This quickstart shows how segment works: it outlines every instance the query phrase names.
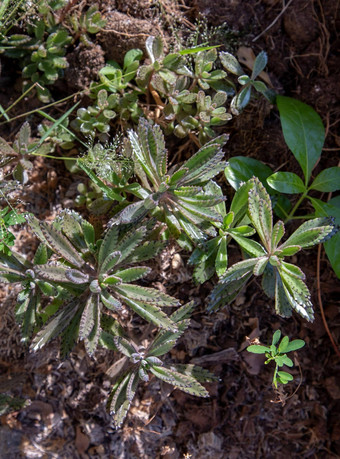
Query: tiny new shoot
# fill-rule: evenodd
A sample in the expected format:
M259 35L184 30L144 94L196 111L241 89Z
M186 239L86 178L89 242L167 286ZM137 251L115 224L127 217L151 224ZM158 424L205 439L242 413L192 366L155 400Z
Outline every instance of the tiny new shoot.
M277 330L274 334L272 339L272 343L270 346L256 345L250 345L247 349L247 351L255 354L265 354L266 358L265 365L273 361L275 362L275 369L273 377L273 386L277 389L279 384L286 384L291 381L293 381L293 377L289 372L278 370L285 365L292 368L294 365L293 361L287 356L287 353L301 349L306 343L300 339L290 341L288 336L283 337L279 343L281 336L281 331Z

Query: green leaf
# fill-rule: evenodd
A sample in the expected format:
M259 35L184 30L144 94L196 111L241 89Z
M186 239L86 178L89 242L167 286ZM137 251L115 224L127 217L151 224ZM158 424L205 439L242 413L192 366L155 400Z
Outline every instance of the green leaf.
M332 192L340 190L340 167L332 167L322 171L314 180L310 188L316 190L323 192Z
M177 328L170 318L164 313L161 309L154 305L149 303L145 304L139 301L120 295L123 301L135 311L139 315L146 320L153 323L159 327L166 329L166 330L177 331Z
M277 375L279 376L282 383L285 384L289 381L291 381L293 380L293 376L290 374L286 372L282 371L278 371Z
M249 192L248 203L248 210L250 218L263 244L269 253L271 247L272 231L273 222L271 201L269 195L260 181L256 178L252 179L253 187Z
M40 264L46 264L48 260L48 254L46 245L45 245L42 243L40 243L35 253L33 264L34 263L35 265Z
M263 247L262 245L255 241L238 235L233 232L230 232L231 235L240 246L250 254L255 257L260 257L267 256L268 259L268 255L266 251Z
M284 225L282 221L278 221L274 226L273 228L272 235L272 243L271 245L273 249L275 249L284 235L285 229Z
M52 320L47 323L38 333L33 340L30 348L34 351L36 351L41 348L50 340L58 336L64 329L68 327L72 319L78 311L80 304L79 299L76 299L64 306L62 310L57 313Z
M117 246L117 250L120 251L121 255L120 264L124 260L126 260L134 257L135 252L139 249L138 245L142 242L146 235L146 227L142 226L137 229L132 230L127 233L124 238L119 240L119 242Z
M288 273L290 275L299 279L305 279L305 275L300 268L292 264L282 261L280 269L284 272Z
M305 248L311 247L317 244L324 242L332 237L338 231L338 227L334 223L332 217L327 217L323 218L318 218L309 220L302 224L278 249L283 249L286 247L295 245L300 247Z
M167 368L154 365L155 366L151 366L150 370L155 376L164 381L177 387L188 394L203 397L207 397L210 395L205 388L194 378L190 376L182 374L176 371Z
M276 345L280 339L281 335L281 331L280 330L276 330L274 334L273 335L272 341L272 345Z
M219 57L224 68L229 72L235 75L241 75L244 73L243 70L236 57L235 57L231 54L227 52L219 52Z
M120 301L119 301L111 295L109 293L107 290L102 290L100 296L100 298L105 307L106 307L111 310L118 311L122 309L122 305L121 305Z
M178 54L182 55L195 54L199 53L200 52L209 50L217 48L223 45L214 45L212 46L198 46L190 48L188 48L178 51Z
M157 37L151 36L147 38L145 45L147 51L152 63L159 60L163 53L163 42L161 37Z
M77 284L81 284L88 283L90 279L89 275L75 269L67 269L65 274L68 280L72 283Z
M129 372L120 379L115 385L111 394L110 398L112 397L110 405L110 413L115 415L114 416L115 423L118 429L123 422L126 416L132 400L127 400L127 389L128 385L131 385L130 382L131 379L135 379L136 375L135 372Z
M36 312L40 304L40 295L36 293L32 292L25 299L21 304L19 302L18 306L19 306L16 312L17 319L21 322L21 326L22 342L28 342L33 332L36 325Z
M139 49L131 49L125 54L124 59L124 64L123 62L124 68L125 68L129 67L133 62L138 61L143 57L143 51Z
M187 186L200 184L202 180L200 181L201 176L204 175L204 181L214 177L219 171L223 170L224 166L222 159L224 157L224 153L221 148L227 141L227 136L223 135L212 140L206 144L195 154L191 158L185 162L177 172L177 175L181 170L185 170L189 171L185 175L177 181L177 186ZM175 185L174 176L170 182L171 185ZM210 170L213 175L209 176L207 175ZM217 171L215 173L215 167L218 167Z
M280 344L278 348L278 350L281 354L287 352L287 347L289 342L289 338L290 337L286 336L284 337L283 337Z
M140 201L131 204L121 211L118 216L119 222L123 224L136 223L140 222L147 214L149 210L145 205L145 201ZM156 208L156 202L155 204L154 208L155 206Z
M303 280L292 275L280 269L279 272L286 298L293 309L294 309L304 318L309 321L313 321L314 317L313 306L310 299L311 297L310 293L306 285Z
M303 193L306 191L306 188L300 177L294 173L286 172L277 172L268 177L267 181L270 186L277 191L288 194Z
M46 265L38 265L34 267L34 271L36 275L36 277L55 282L70 282L69 278L66 275L67 271L70 269L65 266L63 266L44 264Z
M270 348L265 346L259 345L251 345L247 347L247 351L256 354L265 354L266 352L270 352Z
M48 224L44 222L40 222L40 227L45 239L55 252L72 264L80 269L84 265L84 261L79 253L65 236L60 232L56 230L53 226Z
M251 95L251 86L246 86L235 96L234 96L232 100L230 105L231 109L231 112L236 115L238 115L246 106L249 103Z
M220 277L226 272L228 264L227 247L226 241L226 237L222 237L221 240L217 253L215 263L215 267L217 275Z
M282 361L283 365L287 365L289 367L293 367L294 365L293 361L288 357L285 354L282 358ZM287 350L286 352L288 352Z
M211 222L213 221L222 223L222 216L213 210L211 209L207 209L203 206L201 202L198 202L197 205L191 205L182 199L176 203L177 207L181 212L184 215L190 220L194 221L194 217L192 215L199 217L199 219L207 220ZM216 200L219 201L221 200Z
M216 310L219 308L224 306L232 301L239 293L251 276L254 267L258 261L257 257L252 259L244 260L231 266L220 280L220 281L214 288L209 297L208 310Z
M130 358L136 351L135 347L126 339L122 337L116 336L114 338L115 347L116 346L118 350L126 356Z
M322 152L322 148L324 143L325 131L322 121L318 114L309 106L297 100L287 97L278 95L276 99L280 115L281 124L285 140L288 146L302 168L305 178L305 184L307 185L314 167Z
M267 166L261 162L255 159L247 157L240 156L229 159L228 164L225 170L225 175L230 185L237 191L243 184L249 180L254 176L259 178L260 181L265 184L267 177L272 174L272 170Z
M285 352L289 352L297 350L303 348L305 344L304 340L300 340L299 339L289 342L289 343L286 348Z
M79 333L80 337L84 339L85 347L86 350L89 355L92 356L97 347L101 331L100 324L100 312L99 295L93 293L89 298L84 309L80 322Z
M217 381L220 379L219 378L215 376L215 375L204 368L195 365L189 364L176 364L171 366L171 369L176 371L182 374L194 377L196 381L203 382L212 382Z
M331 216L335 218L335 223L340 226L340 196L336 196L338 197L333 198L327 203L321 201L317 199L311 198L310 199L312 203L318 217L325 216ZM331 239L324 243L325 250L332 267L338 278L340 278L340 232L339 232L331 238Z
M112 259L112 253L114 252L116 257L118 254L116 247L117 247L119 232L119 225L111 225L107 231L105 235L102 243L99 250L98 259L98 264L101 268L105 260L109 257Z
M263 71L267 64L268 59L265 51L261 51L257 56L254 62L253 70L252 71L251 79L255 80L262 71Z
M119 277L124 283L129 283L144 277L151 272L151 268L147 267L132 267L134 268L129 268L122 270L120 270L115 272L115 276Z
M234 217L233 224L234 226L240 222L245 216L247 212L248 206L248 193L252 186L252 182L248 181L238 188L234 196L230 206L230 212L234 212Z
M156 303L160 306L178 306L179 304L178 300L155 289L122 283L117 286L116 285L115 289L119 294L124 296L130 297L139 301L154 304L152 303Z
M108 254L101 265L100 270L100 274L107 273L114 268L114 266L118 263L119 263L121 256L121 252L117 251L115 251Z

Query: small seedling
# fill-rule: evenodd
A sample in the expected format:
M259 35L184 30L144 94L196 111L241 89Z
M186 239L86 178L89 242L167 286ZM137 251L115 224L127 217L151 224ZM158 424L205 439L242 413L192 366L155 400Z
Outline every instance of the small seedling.
M293 361L287 356L287 353L300 349L305 345L304 341L300 339L294 340L290 342L288 336L283 337L279 345L277 345L281 337L281 331L277 330L273 336L271 346L255 345L250 345L247 349L247 351L255 354L265 354L266 358L265 365L273 361L275 362L275 369L273 377L273 384L276 389L278 388L278 384L287 384L288 382L293 381L293 377L290 373L283 371L279 371L279 368L284 366L293 367L294 365Z

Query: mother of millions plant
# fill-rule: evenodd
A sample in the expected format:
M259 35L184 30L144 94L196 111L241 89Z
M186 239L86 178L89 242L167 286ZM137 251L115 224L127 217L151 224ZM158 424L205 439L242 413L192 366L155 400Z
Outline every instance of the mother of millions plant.
M143 264L157 255L165 245L158 238L161 231L165 238L174 237L182 247L194 251L189 262L195 265L194 278L203 283L216 272L220 279L209 297L209 310L215 310L231 302L252 275L262 276L262 287L268 296L275 299L276 313L288 318L294 309L308 320L313 320L313 309L304 274L298 267L285 261L286 257L331 238L339 229L330 218L313 218L304 223L283 243L285 228L282 220L273 225L272 207L279 202L284 191L280 174L264 173L264 185L275 190L273 202L258 178L249 179L257 173L249 167L249 177L238 180L230 172L231 166L225 162L223 148L228 136L215 137L214 126L224 125L231 117L224 104L231 95L230 112L236 116L248 103L253 89L272 100L271 91L257 79L268 62L264 51L256 57L251 76L246 76L235 56L208 46L166 54L161 38L149 37L146 46L150 61L140 66L141 50L131 50L126 54L123 69L112 61L100 71L100 83L91 85L91 97L96 100L92 107L80 108L72 125L88 135L99 131L106 140L111 121L119 114L121 120L138 121L145 99L152 95L160 112L159 121L163 128L179 137L196 132L203 147L183 164L170 168L162 128L141 117L136 130L129 130L128 158L140 183L128 184L132 171L111 174L111 188L109 176L97 177L84 158L79 159L79 165L104 194L105 199L118 204L104 234L98 236L93 225L73 211L63 211L52 224L40 221L31 214L27 215L27 223L41 242L31 262L9 248L14 238L8 237L0 248L0 281L22 285L17 299L16 316L21 325L23 342L31 341L31 349L37 351L51 340L61 336L61 355L67 355L78 340L82 340L90 357L100 345L123 354L126 364L113 386L109 404L117 426L122 424L141 381L148 381L152 375L190 394L205 397L209 394L201 383L217 379L207 371L193 365L177 365L159 359L169 352L186 329L194 306L193 302L181 306L175 298L145 285L151 269ZM7 54L27 56L23 75L45 86L54 83L66 65L66 49L72 39L50 11L51 1L46 1L48 9L27 36L0 37L8 46ZM339 170L331 167L331 185L325 179L327 172L322 173L307 187L315 161L306 165L311 155L297 155L306 179L304 184L291 174L290 190L300 190L306 198L310 189L321 190L338 189ZM32 165L28 159L30 134L28 125L24 125L12 147L0 139L8 161L16 162L15 175L22 176ZM129 337L122 318L128 309L158 329L153 340L142 346ZM274 383L288 381L290 375L277 369L284 364L291 366L291 360L283 353L298 348L284 338L279 347L275 346L280 338L277 331L271 347L255 348L276 363ZM71 18L76 38L82 35L85 42L90 41L85 32L96 33L104 24L94 4L80 19ZM237 180L237 191L228 209L222 190L213 180L224 168L230 182ZM232 239L242 248L245 259L229 267L227 247ZM1 230L17 222L5 208L0 215ZM69 111L54 125L72 136L67 126ZM92 155L104 157L100 144L92 148ZM47 127L35 151L53 131ZM50 96L46 89L38 94L43 101ZM164 311L166 307L177 308L169 314ZM65 2L56 0L56 7L61 8ZM295 144L286 140L294 154ZM134 202L128 202L129 194L134 196ZM281 112L284 101L278 99ZM310 198L316 210L317 201ZM258 240L250 239L256 233Z
M162 307L176 307L181 305L174 297L136 283L150 273L150 268L139 264L155 256L164 245L150 239L153 220L134 228L130 225L111 225L102 239L96 238L94 227L74 211L64 211L54 223L41 222L31 214L27 216L28 223L41 242L31 263L15 252L1 255L0 270L1 282L20 283L22 287L17 300L16 317L22 324L23 340L28 341L35 332L31 345L32 350L37 351L52 339L62 336L62 354L67 355L79 339L84 341L86 351L91 357L99 344L120 351L131 359L134 367L114 387L110 410L114 412L117 425L122 424L140 379L147 380L148 370L157 377L191 394L207 397L208 393L199 382L213 380L209 372L191 365L165 367L158 357L170 349L188 325L187 318L194 305L184 306L169 316L163 311ZM147 321L162 329L146 351L127 339L126 334L120 323L120 314L126 306ZM42 294L53 300L46 307L42 307Z

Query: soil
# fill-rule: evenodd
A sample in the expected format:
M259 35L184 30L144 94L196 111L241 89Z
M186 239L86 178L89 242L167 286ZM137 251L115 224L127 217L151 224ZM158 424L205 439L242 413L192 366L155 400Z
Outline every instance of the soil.
M2 416L0 431L0 458L112 458L116 459L153 458L175 459L182 458L238 459L267 458L340 458L340 362L327 335L320 313L321 298L330 330L336 342L340 343L340 285L323 252L318 262L318 249L307 251L296 260L306 274L316 312L314 324L307 323L297 315L286 321L274 314L273 305L253 280L230 307L212 315L206 314L204 302L213 285L212 281L200 287L192 283L192 273L186 264L188 254L171 245L152 263L155 269L151 284L184 301L196 299L199 304L187 333L169 357L178 363L199 363L220 377L220 381L206 385L211 395L207 400L192 397L154 379L147 385L141 385L126 422L120 430L116 430L105 408L117 356L99 349L91 360L80 343L66 361L60 361L57 341L32 355L20 340L20 330L14 319L13 311L17 290L11 286L1 290L0 392L32 401L27 406ZM125 51L136 46L143 49L146 36L160 34L171 44L175 28L180 34L195 27L195 19L201 15L212 25L227 25L223 46L237 50L241 46L253 49L255 54L264 49L268 54L268 74L275 90L311 105L318 111L326 127L325 147L315 175L323 168L339 165L340 136L338 128L339 116L339 2L332 0L297 0L286 2L286 8L277 0L215 0L161 0L102 0L99 7L108 20L105 30L99 34L92 48L77 47L67 56L69 64L65 82L59 87L63 95L86 88L105 58L121 61ZM245 155L264 161L275 170L280 168L299 173L299 167L285 145L277 112L266 102L256 101L229 125L220 129L230 134L226 157ZM73 182L82 179L64 169L63 162L37 159L32 177L22 207L52 221L59 209L72 202L75 192ZM295 357L294 382L278 392L271 387L272 368L263 365L263 357L245 352L249 339L260 338L265 344L278 327L284 335L305 340L307 344ZM0 103L7 108L20 92L20 83L9 62L5 58L0 90ZM20 230L15 245L29 257L37 243L26 230ZM15 106L16 114L23 113L33 102L29 100ZM11 141L20 124L12 123L6 134ZM142 321L136 320L131 326L143 327ZM321 267L318 287L317 262ZM230 259L238 257L236 248Z

